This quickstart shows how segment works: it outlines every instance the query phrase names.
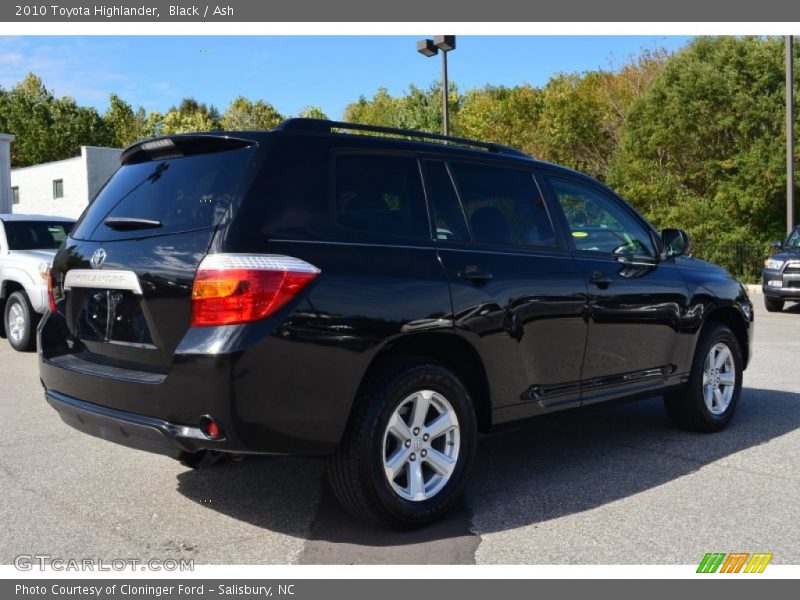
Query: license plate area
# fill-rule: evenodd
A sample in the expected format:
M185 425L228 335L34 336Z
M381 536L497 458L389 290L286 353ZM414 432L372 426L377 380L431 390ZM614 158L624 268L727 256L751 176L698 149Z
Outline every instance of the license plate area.
M155 348L141 304L141 297L130 290L87 288L73 290L75 295L80 297L80 309L78 314L76 332L79 339L90 341L104 342Z

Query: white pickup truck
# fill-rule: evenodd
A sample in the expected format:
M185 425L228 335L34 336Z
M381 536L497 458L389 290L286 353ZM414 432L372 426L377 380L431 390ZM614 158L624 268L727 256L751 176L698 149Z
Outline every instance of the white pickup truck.
M41 315L48 311L47 273L56 251L71 230L75 221L67 218L35 215L0 214L0 307L3 317L0 333L6 337L13 348L19 351L34 350L36 343L35 329Z

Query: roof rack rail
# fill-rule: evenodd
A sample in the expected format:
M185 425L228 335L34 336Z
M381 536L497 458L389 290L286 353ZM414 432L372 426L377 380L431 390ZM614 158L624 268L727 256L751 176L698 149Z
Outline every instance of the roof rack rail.
M473 140L464 138L391 127L334 121L322 119L300 118L290 118L279 124L276 129L287 131L299 131L323 133L331 133L335 130L365 131L395 135L406 137L441 141L469 147L481 148L490 152L527 158L532 158L528 154L518 149L500 144Z

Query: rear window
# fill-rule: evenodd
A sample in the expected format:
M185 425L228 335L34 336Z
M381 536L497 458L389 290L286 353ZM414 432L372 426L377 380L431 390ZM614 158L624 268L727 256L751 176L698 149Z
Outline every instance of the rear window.
M491 244L533 246L556 246L554 231L544 201L530 171L517 169L461 163L451 163L451 168L460 192L464 209L475 242Z
M72 222L55 221L51 222L45 221L8 221L4 223L6 236L10 251L12 250L58 249L62 241L66 238L73 226Z
M337 222L341 227L389 237L422 240L430 239L429 224L418 163L415 158L398 156L352 155L339 155L336 160L335 207Z
M135 238L209 228L217 226L238 194L241 181L255 151L251 148L149 161L122 166L101 191L79 221L72 236L76 239L107 240ZM104 223L107 218L122 219L141 219L161 223L157 227L122 231L110 228Z

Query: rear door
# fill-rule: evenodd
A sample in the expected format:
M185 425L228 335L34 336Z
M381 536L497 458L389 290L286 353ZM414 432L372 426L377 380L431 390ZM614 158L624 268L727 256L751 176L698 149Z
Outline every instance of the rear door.
M579 381L586 331L583 311L585 300L585 282L551 221L548 208L530 169L469 162L430 160L426 162L428 192L434 218L438 252L450 279L456 332L467 338L480 354L490 380L496 422L580 403Z
M255 170L256 145L251 142L211 136L184 136L173 139L146 143L126 156L127 160L88 207L54 264L58 312L64 314L71 351L81 359L113 367L163 373L169 368L176 347L190 326L192 284L198 265L209 249L217 227L237 208Z
M659 261L650 228L636 213L608 191L587 179L561 174L549 173L546 178L553 195L557 199L570 232L577 264L587 284L590 317L583 370L583 403L587 404L631 393L639 393L659 388L684 360L680 353L685 352L678 339L683 316L688 306L687 286L674 261Z

